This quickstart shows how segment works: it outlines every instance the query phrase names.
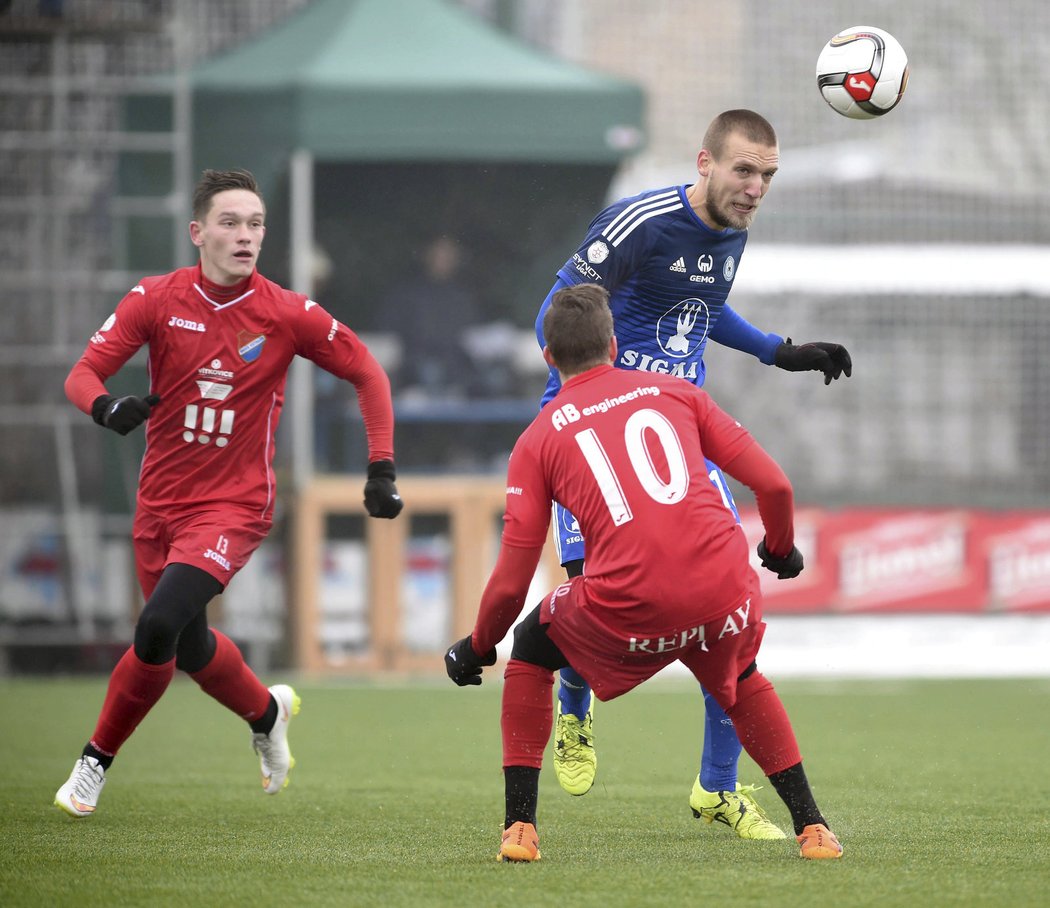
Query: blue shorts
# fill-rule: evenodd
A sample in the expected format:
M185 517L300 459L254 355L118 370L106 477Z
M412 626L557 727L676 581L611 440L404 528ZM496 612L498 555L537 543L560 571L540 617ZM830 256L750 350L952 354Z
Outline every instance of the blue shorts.
M560 565L564 565L572 561L583 560L585 556L584 542L577 519L557 502L553 505L553 534ZM722 496L723 502L732 513L737 523L741 521L732 495L722 471L710 460L705 460L708 470L709 479Z

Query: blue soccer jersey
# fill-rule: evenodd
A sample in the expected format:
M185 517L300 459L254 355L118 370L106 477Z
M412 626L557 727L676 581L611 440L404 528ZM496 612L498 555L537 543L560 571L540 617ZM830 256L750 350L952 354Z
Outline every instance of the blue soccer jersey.
M718 232L705 225L691 208L684 185L652 190L615 202L595 217L581 246L557 273L565 284L600 283L609 293L619 350L616 367L676 375L701 386L705 379L704 352L708 339L751 353L769 365L782 337L758 331L729 308L727 301L747 240L747 230L726 229ZM542 403L554 396L561 384L553 370ZM549 302L542 307L537 320L537 332L542 346L542 319Z

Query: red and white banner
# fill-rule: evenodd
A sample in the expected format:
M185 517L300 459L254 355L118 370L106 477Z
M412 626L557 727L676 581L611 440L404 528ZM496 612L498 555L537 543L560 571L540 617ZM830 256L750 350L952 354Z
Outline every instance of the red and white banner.
M780 580L760 567L754 551L764 532L756 510L745 508L739 513L752 550L752 562L761 579L766 609L771 612L836 612L853 613L1050 611L1050 512L993 512L972 510L852 509L840 511L800 508L796 514L796 544L805 557L806 569L794 580Z
M980 556L988 567L988 609L996 611L1050 611L1050 514L1003 514L986 517L978 542Z

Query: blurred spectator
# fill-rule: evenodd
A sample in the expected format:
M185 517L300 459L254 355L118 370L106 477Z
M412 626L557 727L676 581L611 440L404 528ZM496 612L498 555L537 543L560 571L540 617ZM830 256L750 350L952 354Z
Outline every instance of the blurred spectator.
M382 301L376 319L376 329L394 333L401 339L403 351L400 368L390 377L395 390L399 395L458 399L487 395L486 373L465 344L468 329L477 324L481 309L474 293L460 279L463 255L459 242L452 237L440 235L431 240L423 250L416 272L394 285Z

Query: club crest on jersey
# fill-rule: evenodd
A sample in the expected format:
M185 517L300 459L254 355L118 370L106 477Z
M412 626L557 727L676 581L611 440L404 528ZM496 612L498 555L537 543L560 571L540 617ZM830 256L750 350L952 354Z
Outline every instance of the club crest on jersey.
M578 521L566 508L558 507L557 510L560 514L560 521L565 535L562 540L563 544L574 544L583 541Z
M666 355L676 358L681 358L690 355L706 339L710 321L710 314L707 304L695 298L682 301L670 309L657 322L657 340L661 349Z
M578 521L567 509L562 509L562 522L566 532L580 534L580 529Z
M246 362L253 362L258 359L266 339L264 335L258 335L252 334L246 331L240 331L237 339L239 356Z

